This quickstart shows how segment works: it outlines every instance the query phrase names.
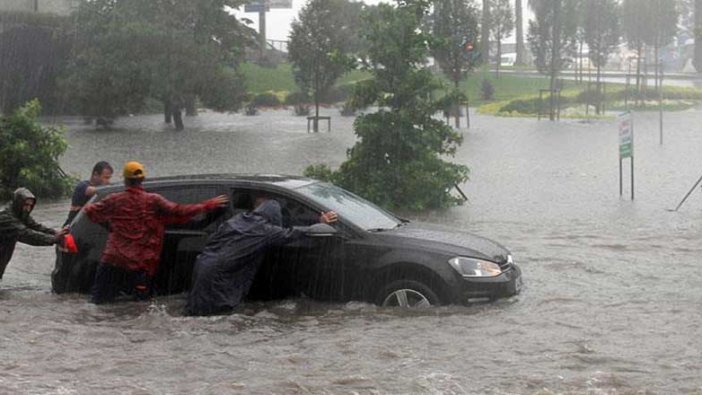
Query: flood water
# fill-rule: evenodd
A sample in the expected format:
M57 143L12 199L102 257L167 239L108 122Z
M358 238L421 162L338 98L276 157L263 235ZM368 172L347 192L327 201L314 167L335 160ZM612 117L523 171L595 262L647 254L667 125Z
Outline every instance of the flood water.
M201 318L182 317L183 296L162 297L153 302L93 306L81 295L53 295L49 289L54 250L19 245L0 285L0 393L63 394L117 393L138 394L244 393L261 394L379 394L392 393L451 394L702 394L702 268L702 191L695 191L678 212L670 212L702 173L702 110L666 114L664 144L659 144L658 113L635 113L635 201L629 200L629 166L625 163L625 197L619 197L617 121L549 121L472 116L472 129L463 129L465 142L453 159L472 168L471 180L462 187L471 200L467 204L446 210L413 215L414 219L465 229L497 240L511 249L524 274L525 288L519 296L489 304L435 308L419 312L385 309L362 303L326 304L304 299L246 304L241 313L229 316ZM121 119L115 131L95 131L74 120L65 120L70 147L61 164L70 173L86 178L94 162L105 159L120 167L126 160L142 160L149 176L214 172L301 173L308 164L323 162L336 167L354 141L352 120L331 109L332 133L307 134L305 119L292 116L290 111L268 111L257 117L206 113L186 120L187 131L176 132L163 125L161 116L144 116ZM58 227L65 219L68 201L39 202L34 218Z

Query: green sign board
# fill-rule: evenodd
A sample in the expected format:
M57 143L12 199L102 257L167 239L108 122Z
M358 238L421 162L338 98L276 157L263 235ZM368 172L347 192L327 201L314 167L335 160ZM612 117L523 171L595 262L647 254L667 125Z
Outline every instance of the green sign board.
M625 113L618 116L619 122L619 147L620 159L631 157L633 157L633 130L631 117L630 113Z

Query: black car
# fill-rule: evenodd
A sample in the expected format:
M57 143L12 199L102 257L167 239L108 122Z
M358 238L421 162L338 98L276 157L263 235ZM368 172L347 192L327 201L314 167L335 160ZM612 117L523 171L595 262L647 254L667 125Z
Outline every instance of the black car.
M303 294L319 300L337 301L360 300L387 306L418 306L466 303L511 296L519 293L522 282L520 269L513 261L509 251L495 242L466 232L410 222L400 218L339 187L307 178L275 175L256 175L250 176L225 174L181 176L148 179L143 183L146 190L158 193L177 203L193 203L222 194L227 194L231 200L228 208L195 218L191 223L167 226L161 265L155 280L155 288L162 294L180 293L189 289L194 259L204 246L209 235L224 221L234 215L253 208L254 196L262 190L276 198L283 208L284 226L307 226L316 221L322 211L335 210L339 215L339 221L331 225L317 224L305 237L282 247L269 249L248 298L268 300ZM79 252L72 253L62 246L57 247L57 257L52 276L52 287L55 292L88 292L107 237L105 225L94 224L81 212L71 224L71 235ZM123 190L123 186L107 186L99 189L92 203L111 193Z

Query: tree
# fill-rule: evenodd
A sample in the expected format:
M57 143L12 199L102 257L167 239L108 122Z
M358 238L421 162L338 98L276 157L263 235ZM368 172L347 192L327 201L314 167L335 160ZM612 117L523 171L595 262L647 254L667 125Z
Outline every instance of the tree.
M21 185L27 187L39 196L59 197L68 193L74 180L64 174L59 167L59 159L67 148L67 144L60 129L40 125L37 119L41 108L38 100L32 100L19 108L9 115L0 117L0 197L5 198L9 197L12 191Z
M490 39L491 23L490 0L482 0L481 32L480 52L483 60L488 64L490 60Z
M646 0L643 5L646 12L646 21L650 23L648 33L643 38L644 43L654 48L654 57L656 84L657 88L659 84L660 68L662 65L662 60L660 56L660 49L669 43L674 37L677 31L677 24L679 15L676 6L675 0Z
M515 13L516 35L516 54L515 65L526 65L526 53L523 30L523 0L515 0Z
M293 65L295 80L303 92L314 98L315 110L314 131L318 132L318 123L320 99L334 84L339 77L349 69L349 64L346 55L357 50L358 41L354 39L358 34L359 21L362 3L352 3L347 0L311 0L300 13L299 19L292 23L290 38L288 48L290 61Z
M589 48L589 60L594 64L597 69L597 93L598 103L596 107L596 111L599 115L601 105L600 101L602 92L601 89L601 68L605 66L609 56L618 45L620 36L619 21L619 8L617 0L591 0L585 10L585 16L583 29L586 42Z
M459 84L469 72L473 70L479 61L479 52L475 50L478 36L478 20L477 11L471 0L439 0L434 3L434 14L432 28L433 35L439 40L432 52L441 69L454 84L454 89L458 92ZM460 127L460 110L454 105L455 123L456 128Z
M65 85L73 87L85 115L109 118L140 110L148 96L163 101L166 112L173 115L176 129L183 129L181 111L188 101L198 96L204 105L219 111L238 109L244 98L243 79L236 70L246 46L253 45L255 32L231 15L225 7L237 8L243 0L150 0L84 0L80 5L77 16L76 48L72 70Z
M512 31L514 28L514 19L510 0L492 0L491 9L491 31L492 39L496 42L497 46L496 76L499 78L499 70L501 62L502 50L502 40L511 36Z
M367 57L364 61L364 68L372 74L372 78L358 83L351 101L358 109L374 104L378 106L377 112L359 116L354 123L354 129L359 141L348 151L347 159L336 172L330 173L323 167L309 168L306 175L325 175L335 182L385 207L416 209L447 206L458 201L448 192L457 184L467 180L468 169L464 166L445 162L440 156L454 154L462 138L451 127L432 117L443 105L432 97L440 86L432 72L422 67L428 55L431 37L419 30L421 20L426 14L430 2L418 0L403 0L396 6L381 4L364 13L364 35L367 42Z
M66 67L70 51L69 18L46 14L22 12L0 12L0 111L9 114L33 98L39 98L44 104L44 109L53 113L61 111L63 103L57 88L57 77Z
M656 77L658 77L659 49L670 41L676 32L678 15L674 0L624 0L623 9L622 26L630 48L636 50L638 55L637 64L637 90L641 91L641 61L644 56L643 47L647 45L654 48L654 62L656 66Z
M693 64L698 73L702 72L702 45L697 43L702 43L702 0L694 0L694 34L695 42L694 55L694 59Z
M535 56L535 61L538 71L550 77L549 120L555 120L555 94L557 86L557 77L564 66L567 58L572 57L575 51L575 39L576 23L574 2L570 0L530 0L529 4L535 15L535 20L529 21L528 41Z

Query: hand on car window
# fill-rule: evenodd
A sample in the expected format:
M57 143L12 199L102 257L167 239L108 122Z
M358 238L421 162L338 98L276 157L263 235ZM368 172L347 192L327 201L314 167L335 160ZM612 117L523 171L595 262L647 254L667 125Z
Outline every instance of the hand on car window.
M229 201L228 196L224 194L222 194L212 199L216 206L222 207L226 206Z
M328 211L326 212L322 212L320 216L320 222L328 224L331 223L338 221L338 216L336 212L332 211Z

